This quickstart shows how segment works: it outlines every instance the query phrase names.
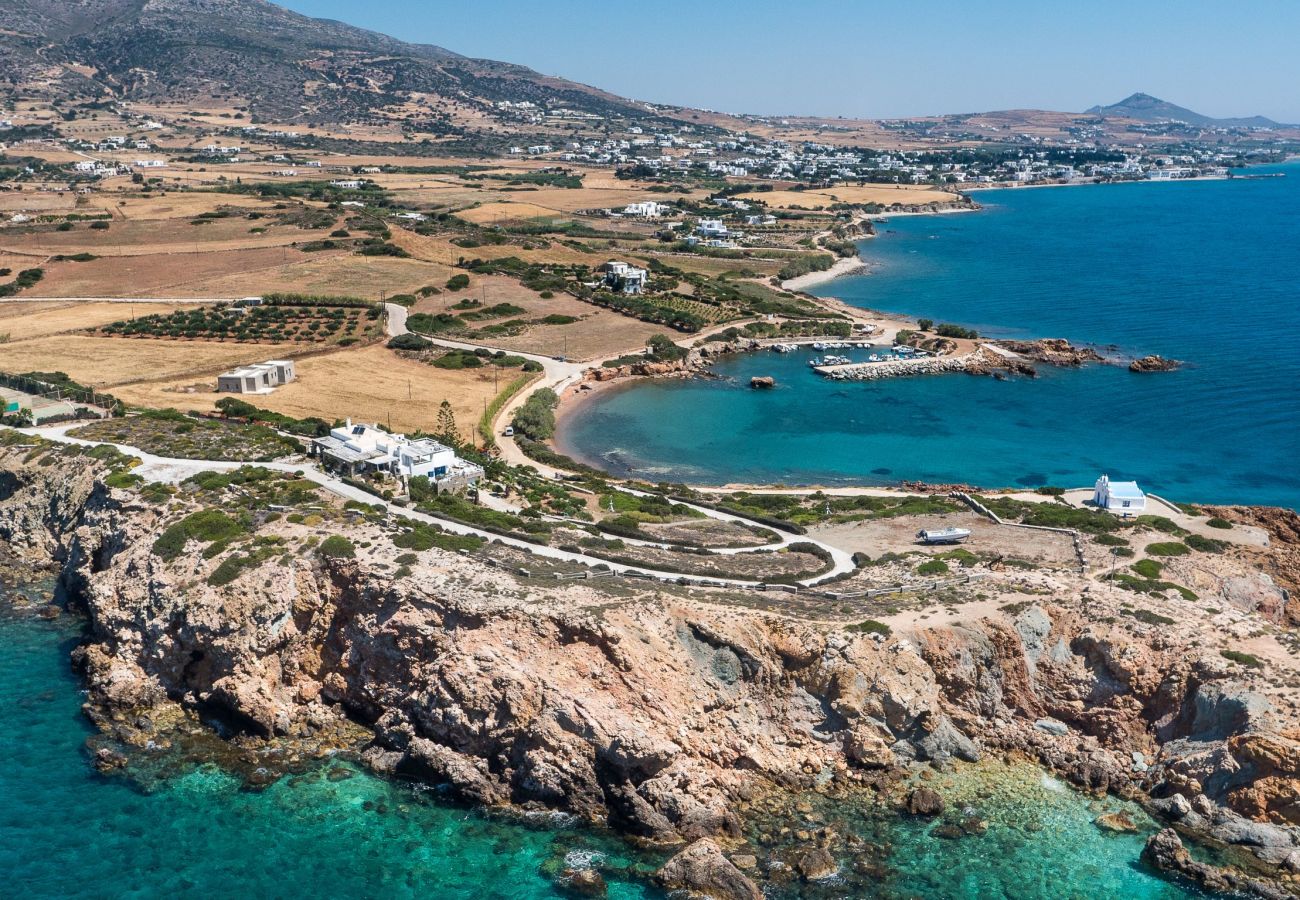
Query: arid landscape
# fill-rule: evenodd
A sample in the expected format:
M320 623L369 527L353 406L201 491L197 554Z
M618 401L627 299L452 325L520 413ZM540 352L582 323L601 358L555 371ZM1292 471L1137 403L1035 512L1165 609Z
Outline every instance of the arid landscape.
M0 670L13 736L0 860L23 896L280 896L309 877L332 896L821 900L836 897L1300 897L1300 516L1285 504L1285 476L1253 462L1236 483L1284 497L1252 505L1195 496L1214 459L1196 459L1158 496L1117 463L1086 488L1055 445L1012 478L916 477L870 457L893 433L920 466L938 439L971 440L970 472L994 456L981 426L1008 418L1025 444L1061 423L1015 406L1076 376L1094 386L1067 414L1124 433L1103 453L1075 449L1091 468L1136 459L1165 380L1209 368L1117 320L1105 343L961 307L950 283L895 303L898 279L964 270L920 250L972 244L955 229L892 236L909 222L947 225L1049 186L1205 181L1268 197L1300 149L1300 129L1258 116L1216 119L1142 93L1079 113L1030 109L889 119L720 112L627 98L573 81L292 12L261 0L0 1L0 635L16 664ZM1128 273L1082 305L1188 287L1144 281L1165 249L1152 243ZM1023 237L988 255L1008 267L990 296L1038 261ZM694 441L702 468L657 460L664 432ZM1100 232L1125 220L1088 208L1061 227ZM800 457L842 445L857 476ZM894 310L934 303L948 318L875 311L873 296ZM49 823L95 821L83 842ZM37 669L38 652L56 653L61 682ZM266 845L266 866L243 866L251 842ZM835 290L848 279L887 287L855 295ZM745 455L771 443L772 470ZM643 389L641 410L614 403Z

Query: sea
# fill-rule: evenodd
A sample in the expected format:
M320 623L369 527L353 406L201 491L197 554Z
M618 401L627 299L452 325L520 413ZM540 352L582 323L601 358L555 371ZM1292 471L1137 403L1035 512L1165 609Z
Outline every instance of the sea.
M255 788L198 754L176 761L164 747L136 751L129 770L105 776L95 770L85 745L93 730L82 710L83 687L69 665L69 653L85 634L85 625L69 614L54 622L8 611L0 593L0 852L3 897L108 899L189 897L294 898L305 896L458 900L537 900L568 897L559 875L568 867L593 867L605 877L612 900L663 897L646 876L667 857L667 851L636 848L614 836L559 816L518 817L455 805L429 786L380 778L337 758ZM931 783L943 791L959 822L982 822L968 834L948 822L896 817L871 805L835 805L813 798L832 827L863 842L861 856L840 858L840 872L819 883L778 880L769 891L770 900L861 897L904 898L1124 898L1162 900L1198 896L1147 871L1139 862L1141 846L1156 826L1136 808L1117 800L1085 797L1031 766L966 768ZM1093 824L1097 815L1126 810L1139 828L1136 833L1110 833Z
M1185 363L1177 372L1140 375L1111 364L1063 370L1039 365L1040 377L1000 380L956 374L851 383L826 381L808 368L816 352L743 354L714 366L714 380L642 381L602 393L565 420L560 449L621 475L686 483L893 484L908 480L995 487L1090 486L1103 472L1175 501L1300 507L1300 235L1300 163L1248 169L1251 178L977 191L980 212L889 218L859 249L871 272L826 283L814 291L866 308L960 324L995 338L1059 337L1090 345L1119 360L1156 353ZM747 384L755 374L776 377L775 390L753 391ZM867 351L834 351L861 360Z

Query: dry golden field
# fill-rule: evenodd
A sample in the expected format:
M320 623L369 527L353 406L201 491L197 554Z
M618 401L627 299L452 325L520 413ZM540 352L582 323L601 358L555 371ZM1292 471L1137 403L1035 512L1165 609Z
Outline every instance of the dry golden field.
M869 184L864 186L852 185L840 185L819 191L779 191L763 192L741 195L744 199L762 201L770 207L783 208L801 207L806 209L827 208L836 203L877 203L887 206L897 203L905 205L922 205L934 202L948 203L956 199L955 195L929 187L917 186L898 186Z
M297 380L266 395L224 395L215 392L216 374L225 369L221 365L200 377L174 378L128 385L113 389L114 396L130 404L153 407L172 407L182 410L212 411L223 396L237 396L259 407L300 418L316 416L329 421L346 418L381 423L402 431L434 429L439 405L444 398L451 404L462 432L468 438L485 405L495 394L493 371L487 369L446 370L404 358L379 344L299 358L296 362ZM521 373L516 370L502 370L496 383L502 388ZM274 358L265 351L258 359Z
M412 259L358 256L347 252L323 252L306 254L289 250L286 264L274 264L258 269L235 266L184 283L169 291L168 296L219 297L240 297L275 292L289 292L357 296L370 300L399 293L409 293L428 284L440 286L446 282L452 269Z
M250 344L99 337L84 335L56 335L11 342L0 346L0 371L18 372L37 371L63 371L80 383L93 387L113 389L117 386L148 379L176 378L195 373L217 373L238 365L278 358L302 350L291 344Z
M290 267L298 260L311 260L320 254L305 254L289 248L260 248L240 251L113 256L105 256L86 262L65 261L45 265L46 277L27 294L46 297L198 297L218 299L231 299L262 293L263 276L268 272ZM230 278L230 284L210 286L206 282Z
M181 306L169 304L141 304L134 307L126 303L70 303L24 302L0 302L0 335L5 334L13 341L92 328L129 318L133 313L138 315L171 313ZM0 359L4 359L7 348L0 347Z
M546 299L511 279L501 276L472 276L470 287L462 290L419 299L411 311L432 313L457 312L452 306L467 296L481 301L485 307L507 302L522 308L526 311L507 318L533 320L553 314L571 316L580 321L564 325L532 325L519 334L510 336L486 335L480 338L452 335L452 339L472 340L490 347L528 352L548 356L566 355L569 359L582 361L618 355L644 347L650 335L671 332L663 326L645 323L562 294ZM502 319L468 323L471 328L477 328Z

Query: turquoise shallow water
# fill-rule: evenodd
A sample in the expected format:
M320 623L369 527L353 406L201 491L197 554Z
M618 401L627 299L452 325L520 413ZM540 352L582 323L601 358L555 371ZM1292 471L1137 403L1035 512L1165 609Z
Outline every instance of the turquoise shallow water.
M325 767L304 776L285 777L259 793L242 789L239 781L212 767L197 767L145 794L122 778L102 778L90 765L82 744L92 729L80 710L81 692L67 661L76 634L71 628L30 619L0 619L0 823L0 895L32 898L297 897L312 894L340 898L407 898L537 900L562 896L541 868L551 859L596 857L604 866L618 868L632 863L622 842L573 827L529 827L512 819L488 817L439 801L434 794L358 772L345 780L329 780ZM609 897L627 900L662 896L641 885L611 877Z
M143 793L125 779L100 777L90 765L82 743L92 731L80 711L81 690L66 661L77 634L72 625L0 616L0 852L5 895L33 898L296 897L309 892L339 898L537 899L563 897L543 869L561 859L594 859L609 881L613 900L661 896L618 872L631 864L654 865L660 857L638 857L618 840L550 820L527 825L513 819L485 816L439 801L434 792L388 782L344 766L353 776L336 782L325 775L337 762L305 775L285 777L261 792L243 790L237 780L212 767L191 768ZM1122 808L1118 801L1091 802L1030 769L986 777L967 775L954 778L948 800L953 811L969 804L990 826L982 837L937 837L936 822L887 818L874 808L824 807L827 821L881 849L868 876L855 870L854 859L841 859L842 876L821 884L773 886L772 900L832 897L945 898L1016 898L1105 897L1170 900L1191 895L1146 873L1136 863L1144 836L1103 834L1091 822L1101 810Z
M1001 381L959 375L847 384L827 382L806 369L807 355L752 354L716 366L723 380L647 383L609 392L574 413L561 437L562 450L624 473L687 482L888 483L911 479L987 486L1086 485L1104 471L1177 500L1300 506L1300 339L1300 165L1288 164L1283 178L979 192L983 212L891 220L861 250L875 272L826 284L819 291L861 306L961 323L995 336L1056 337L1186 360L1187 367L1175 373L1141 376L1107 365L1067 371L1041 367L1042 378ZM760 393L747 388L750 375L775 375L778 389Z

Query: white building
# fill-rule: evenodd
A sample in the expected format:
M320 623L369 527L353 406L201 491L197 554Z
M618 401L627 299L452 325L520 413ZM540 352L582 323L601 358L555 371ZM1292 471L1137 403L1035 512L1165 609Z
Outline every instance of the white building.
M719 219L706 219L699 220L696 230L700 235L707 237L724 237L728 236L730 232L726 225Z
M658 218L666 214L669 208L667 205L653 201L645 201L629 204L623 211L625 215L642 218Z
M461 489L472 484L484 474L481 467L459 458L451 448L431 439L410 440L401 434L391 434L374 425L353 424L349 418L344 425L333 429L328 436L314 439L312 443L312 454L328 467L344 471L351 475L370 473L380 473L400 478L405 482L414 477L427 477L439 492Z
M625 262L619 261L610 261L603 266L605 273L605 283L608 287L619 290L626 294L642 294L649 278L647 270L633 266Z
M134 167L139 168L166 168L167 162L161 159L138 159L133 162Z
M289 360L274 360L242 367L218 376L218 392L257 394L269 393L277 387L295 380L294 363Z
M342 189L357 189L361 188L363 183L361 180L349 179L340 179L330 181L331 186Z
M1135 481L1113 482L1104 473L1096 482L1092 502L1097 507L1124 517L1140 515L1144 513L1146 508L1146 498Z

